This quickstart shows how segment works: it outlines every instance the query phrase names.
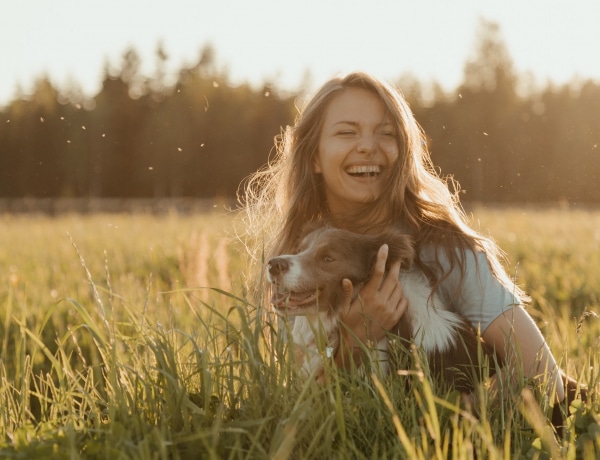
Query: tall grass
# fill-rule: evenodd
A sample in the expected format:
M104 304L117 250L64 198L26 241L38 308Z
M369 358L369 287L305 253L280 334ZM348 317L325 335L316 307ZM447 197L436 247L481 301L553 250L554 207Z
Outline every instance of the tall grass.
M51 219L39 216L0 217L0 325L2 343L0 366L0 457L35 458L276 458L549 458L597 458L600 453L600 412L597 398L600 330L597 274L600 270L600 213L476 209L475 215L508 252L510 268L532 296L531 310L565 369L591 387L590 402L573 406L562 438L550 433L544 416L551 408L542 388L531 395L526 388L511 388L502 404L495 403L484 386L474 407L468 407L456 393L445 393L430 382L419 364L397 375L381 376L374 365L364 376L327 367L328 382L324 385L296 378L285 338L286 326L265 314L265 306L246 298L244 286L245 267L242 247L231 238L231 216L213 214L189 216L106 215L68 216Z

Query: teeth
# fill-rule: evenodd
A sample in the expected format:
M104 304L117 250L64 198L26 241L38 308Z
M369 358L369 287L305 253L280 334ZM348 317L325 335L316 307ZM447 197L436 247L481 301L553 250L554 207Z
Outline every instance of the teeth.
M379 174L381 169L379 165L358 165L354 166L351 166L346 169L347 174L368 174L372 175L375 174Z

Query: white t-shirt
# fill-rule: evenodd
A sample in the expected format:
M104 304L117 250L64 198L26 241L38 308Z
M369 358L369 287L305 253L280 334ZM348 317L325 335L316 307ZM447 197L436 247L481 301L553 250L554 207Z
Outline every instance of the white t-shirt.
M438 294L445 305L465 317L472 326L483 333L493 320L516 305L520 306L521 302L517 294L501 284L491 271L484 253L480 252L475 253L467 249L465 253L465 274L462 283L459 287L461 272L460 266L455 265L450 274L441 284L438 289ZM430 246L422 250L421 256L424 263L435 262L434 248ZM450 270L450 261L441 249L437 254L444 274Z

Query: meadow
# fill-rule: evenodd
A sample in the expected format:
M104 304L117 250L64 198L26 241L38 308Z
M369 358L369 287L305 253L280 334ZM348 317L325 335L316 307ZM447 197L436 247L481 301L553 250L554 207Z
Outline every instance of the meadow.
M507 254L507 269L532 297L528 309L546 337L562 368L590 387L590 400L564 409L568 416L563 434L553 433L544 416L551 408L543 389L510 388L500 404L481 386L477 406L466 408L456 393L440 394L418 365L403 376L360 375L329 369L327 385L297 379L289 356L285 325L270 316L265 300L247 294L246 283L249 270L243 245L235 238L236 214L218 208L206 214L128 214L0 215L0 458L192 459L383 458L489 458L600 458L600 375L600 210L474 207L473 224L496 239Z

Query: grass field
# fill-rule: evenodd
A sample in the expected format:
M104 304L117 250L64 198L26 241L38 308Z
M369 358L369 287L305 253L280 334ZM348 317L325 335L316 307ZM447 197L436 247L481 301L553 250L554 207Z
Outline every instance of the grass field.
M288 357L282 328L271 322L256 321L266 306L247 300L244 287L247 270L242 245L233 238L232 214L218 213L192 215L98 214L55 217L0 215L0 458L137 458L141 459L218 458L499 458L600 458L600 376L600 212L578 210L474 209L474 220L481 230L493 236L508 254L508 269L533 298L528 310L539 324L561 366L590 387L590 401L572 407L563 436L553 436L542 414L549 410L549 401L537 390L512 389L503 404L491 403L482 387L478 406L466 411L456 394L439 394L417 368L408 387L403 377L358 377L329 369L330 384L297 381Z

